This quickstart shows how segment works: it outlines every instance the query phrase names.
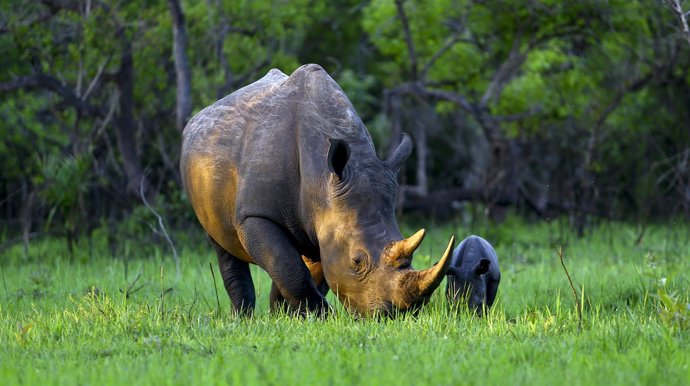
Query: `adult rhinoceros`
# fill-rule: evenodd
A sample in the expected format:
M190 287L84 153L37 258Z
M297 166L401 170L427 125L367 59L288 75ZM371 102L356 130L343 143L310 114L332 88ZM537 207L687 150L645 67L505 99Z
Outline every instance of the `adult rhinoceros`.
M236 310L251 314L255 305L255 293L248 264L257 264L267 272L274 284L270 302L285 301L292 310L322 312L329 309L323 294L314 282L323 279L350 311L360 314L406 310L424 303L442 281L450 261L449 256L454 243L452 239L438 264L426 270L416 271L411 268L411 256L424 237L424 229L407 239L403 239L397 225L394 210L398 168L411 151L411 142L407 135L386 162L377 158L371 137L349 100L334 80L317 64L301 66L289 77L274 68L259 80L214 103L194 116L184 130L180 166L185 188L195 212L216 250L225 288Z

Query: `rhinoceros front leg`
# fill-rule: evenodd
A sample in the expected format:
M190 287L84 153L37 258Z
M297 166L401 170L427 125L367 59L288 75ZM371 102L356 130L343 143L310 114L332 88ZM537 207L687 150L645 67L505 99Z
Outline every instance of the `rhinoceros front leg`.
M328 311L329 307L324 297L316 286L309 270L302 260L301 255L292 244L282 228L272 221L263 218L251 217L244 220L238 230L241 243L256 264L263 268L271 278L276 289L276 298L281 297L289 309L302 313L309 311L321 314Z
M301 256L303 261L309 270L311 277L320 293L325 297L329 290L329 286L325 279L323 272L322 266L320 261L315 261L305 256ZM270 297L270 307L272 311L280 311L278 310L289 311L285 301L285 297L281 294L275 282L272 282Z
M255 305L255 291L249 268L249 264L232 255L219 245L210 236L208 237L215 249L217 254L219 266L225 289L233 304L235 310L239 315L248 316L252 315Z

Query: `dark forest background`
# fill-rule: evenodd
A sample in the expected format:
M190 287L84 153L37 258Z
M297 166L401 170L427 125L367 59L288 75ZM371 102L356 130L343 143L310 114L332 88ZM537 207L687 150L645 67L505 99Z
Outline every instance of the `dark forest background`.
M416 147L401 176L400 211L447 219L471 208L500 222L508 209L533 219L564 217L581 234L595 218L643 221L690 217L690 33L687 22L690 5L677 1L530 1L400 0L346 1L253 1L45 0L37 1L1 0L0 5L0 236L4 247L51 234L66 238L68 246L101 231L113 242L151 232L143 219L159 214L173 229L199 228L181 189L178 167L181 131L193 113L260 77L275 66L288 74L303 63L320 63L342 86L371 132L382 157L398 142L401 132L411 133Z

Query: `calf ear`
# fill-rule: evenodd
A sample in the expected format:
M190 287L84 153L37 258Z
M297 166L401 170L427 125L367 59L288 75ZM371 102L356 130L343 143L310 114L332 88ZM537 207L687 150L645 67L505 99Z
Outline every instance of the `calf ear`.
M489 269L490 264L490 260L486 259L481 259L475 266L472 271L477 275L481 275L487 273Z
M329 169L332 173L336 174L341 179L350 156L350 149L348 144L344 140L338 139L329 139L330 145L328 152L327 160Z

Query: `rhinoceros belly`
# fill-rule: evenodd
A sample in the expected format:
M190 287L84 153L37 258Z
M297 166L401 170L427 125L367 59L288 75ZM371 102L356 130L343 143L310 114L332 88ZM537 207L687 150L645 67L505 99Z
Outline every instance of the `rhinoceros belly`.
M193 208L200 222L207 233L228 252L246 262L254 262L240 243L235 224L236 202L237 172L235 167L212 156L192 155L186 161L186 169L183 174L188 195Z

